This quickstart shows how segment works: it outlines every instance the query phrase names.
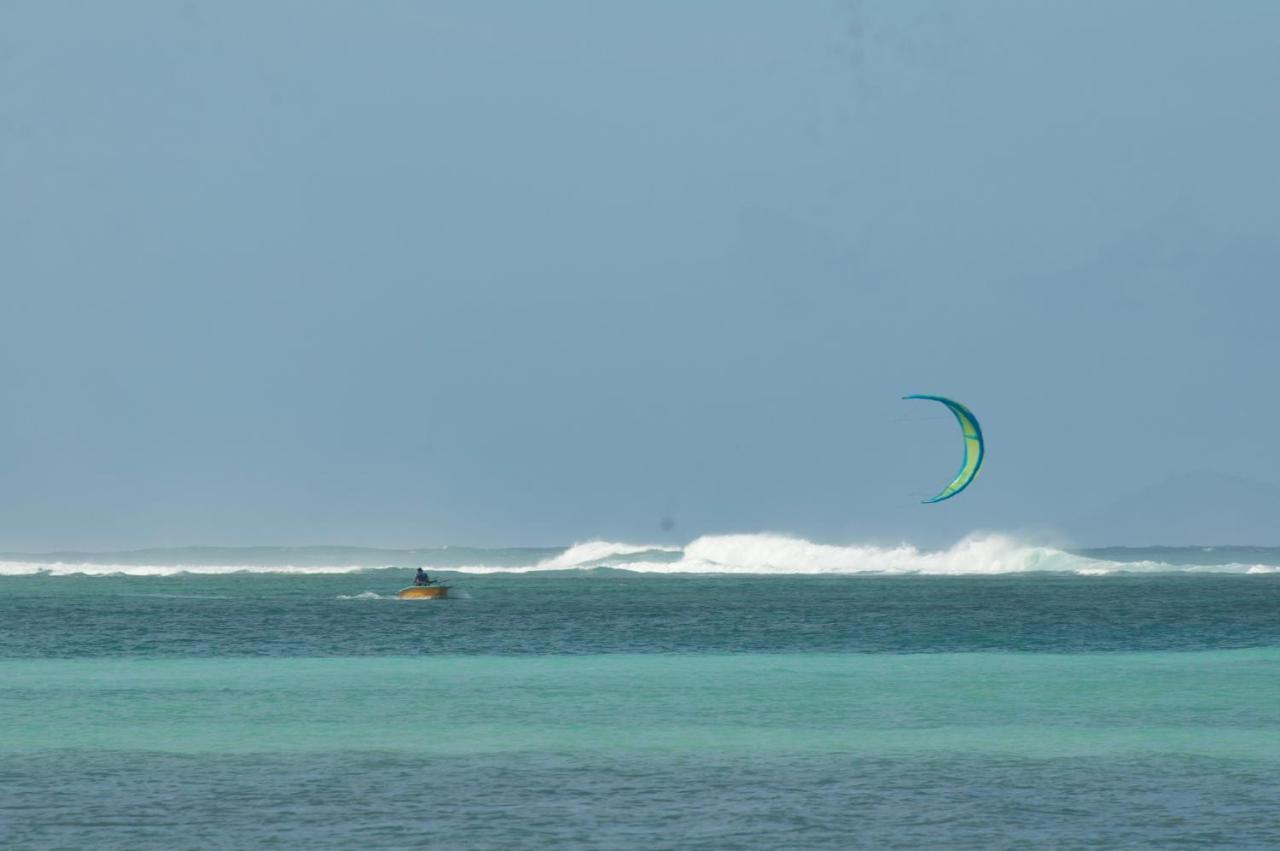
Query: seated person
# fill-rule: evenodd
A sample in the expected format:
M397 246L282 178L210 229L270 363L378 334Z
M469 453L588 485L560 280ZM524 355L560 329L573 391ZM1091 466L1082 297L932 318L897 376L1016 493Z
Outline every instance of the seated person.
M414 580L414 585L419 586L432 584L432 582L429 578L427 573L420 567L417 570Z

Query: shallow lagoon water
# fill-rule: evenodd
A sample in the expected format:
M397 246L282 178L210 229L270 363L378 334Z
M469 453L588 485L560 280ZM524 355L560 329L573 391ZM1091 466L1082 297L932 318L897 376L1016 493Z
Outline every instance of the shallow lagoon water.
M0 583L0 843L8 847L574 847L828 847L1202 844L1263 847L1280 843L1280 818L1274 815L1280 765L1280 575L752 576L669 576L610 571L448 576L459 596L445 601L395 601L403 571L371 570L331 575L10 576Z

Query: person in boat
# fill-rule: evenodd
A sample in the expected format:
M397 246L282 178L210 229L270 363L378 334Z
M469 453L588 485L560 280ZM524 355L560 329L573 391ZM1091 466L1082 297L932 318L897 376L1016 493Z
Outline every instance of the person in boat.
M430 580L428 574L420 566L417 570L414 580L414 586L424 586L433 584L432 580Z

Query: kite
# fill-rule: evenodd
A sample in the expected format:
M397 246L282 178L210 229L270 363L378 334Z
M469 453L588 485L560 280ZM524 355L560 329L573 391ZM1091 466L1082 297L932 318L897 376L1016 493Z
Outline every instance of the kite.
M951 482L932 498L922 501L927 504L940 502L956 495L965 489L972 481L979 471L984 457L984 442L980 426L976 418L968 408L957 402L943 397L931 395L909 395L902 399L918 399L936 401L946 406L956 418L962 430L965 445L963 461L959 470Z

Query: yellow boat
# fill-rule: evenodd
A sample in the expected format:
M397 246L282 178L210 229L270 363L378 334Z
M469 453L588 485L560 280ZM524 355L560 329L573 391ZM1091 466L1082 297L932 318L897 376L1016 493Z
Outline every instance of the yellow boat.
M401 599L442 599L447 597L448 586L442 585L428 585L426 586L411 586L398 591L397 596Z

